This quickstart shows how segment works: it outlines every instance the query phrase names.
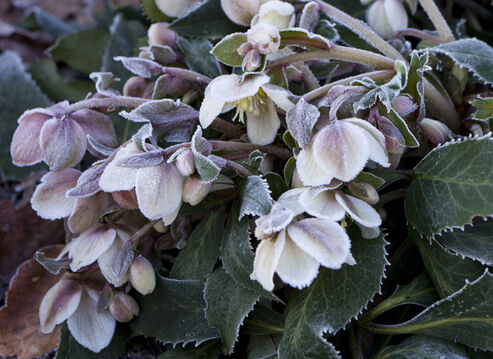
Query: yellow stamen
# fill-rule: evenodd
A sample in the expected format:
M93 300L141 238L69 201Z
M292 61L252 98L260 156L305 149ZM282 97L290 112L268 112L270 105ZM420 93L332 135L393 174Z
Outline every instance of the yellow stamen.
M267 111L267 96L265 92L260 88L258 92L253 96L240 99L234 102L234 104L236 107L236 113L233 119L234 120L238 119L238 122L245 123L245 113L252 113L257 116L259 116L261 112Z

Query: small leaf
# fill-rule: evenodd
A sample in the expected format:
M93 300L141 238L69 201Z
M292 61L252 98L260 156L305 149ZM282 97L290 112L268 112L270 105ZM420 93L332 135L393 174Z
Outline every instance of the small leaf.
M336 24L326 19L322 19L319 23L315 31L316 33L321 35L330 41L335 42L337 42L340 38L340 36L337 30L336 25Z
M416 167L413 172L414 178L406 194L405 207L408 220L420 234L429 237L451 228L463 228L465 224L472 223L472 218L476 216L493 216L493 209L491 205L493 201L493 158L491 154L493 150L493 141L488 133L487 135L479 138L469 138L459 142L450 142L431 151Z
M424 89L424 84L423 79L424 73L431 70L431 68L428 64L428 60L429 56L428 51L420 55L417 51L412 51L408 74L408 81L405 88L404 88L403 92L408 93L419 103L419 114L418 119L424 118L425 114Z
M473 114L473 118L480 120L487 120L493 117L493 97L490 97L486 98L480 98L470 101L471 105L473 105L478 110Z
M399 130L400 134L403 136L406 146L412 148L419 147L419 142L409 128L405 120L392 108L388 112L383 105L379 105L379 114L385 117L393 123L395 127Z
M44 252L39 250L35 254L35 258L37 262L43 266L46 270L52 274L57 275L59 274L61 270L66 269L68 268L71 262L71 259L65 259L57 260L53 258L46 257Z
M281 46L294 45L300 46L301 43L305 47L313 49L317 49L328 50L331 48L331 42L323 36L313 33L301 28L293 28L280 31L281 39Z
M170 272L170 277L178 279L204 279L208 274L212 272L220 253L220 247L224 231L224 207L221 210L214 212L203 219L189 236L185 248L181 250Z
M212 54L214 54L219 61L225 64L230 66L237 67L242 66L243 57L239 55L237 51L240 46L247 41L247 35L244 33L233 33L225 37L219 42L216 44L212 50Z
M141 312L132 323L132 328L143 335L155 337L164 343L169 343L175 345L179 343L187 344L193 342L197 345L209 339L214 339L219 337L217 330L209 326L205 317L205 302L203 298L203 293L204 283L199 280L179 280L164 278L158 275L155 291L151 294L140 297L139 304Z
M266 155L258 150L253 150L255 151L251 152L247 161L242 162L242 165L249 170L254 173L258 173L260 168L264 161Z
M214 56L210 53L212 49L212 44L208 41L201 39L186 38L179 36L177 40L178 45L183 54L188 67L192 70L209 77L214 78L222 74L219 65L219 64Z
M299 146L303 148L309 144L312 136L312 132L315 125L320 116L320 113L316 106L309 103L301 97L294 107L289 110L286 115L286 120L288 129L294 139L298 142Z
M240 327L243 321L259 298L259 294L252 292L235 282L222 268L217 268L207 279L204 291L204 297L207 303L206 316L209 323L213 326L218 329L223 341L223 351L227 354L231 354L238 336Z
M207 140L202 138L202 130L200 126L198 126L196 131L192 138L191 143L191 149L193 153L196 170L199 175L199 181L206 183L210 183L214 181L218 176L220 172L220 168L213 160L214 157L210 156L205 156L202 152L204 146L206 146Z
M369 172L361 171L358 175L353 181L354 182L365 182L371 185L377 190L378 190L384 185L386 181L382 178Z
M241 203L239 215L239 219L246 215L258 216L268 214L272 206L272 200L267 182L259 176L248 176L243 182L240 189L240 197Z

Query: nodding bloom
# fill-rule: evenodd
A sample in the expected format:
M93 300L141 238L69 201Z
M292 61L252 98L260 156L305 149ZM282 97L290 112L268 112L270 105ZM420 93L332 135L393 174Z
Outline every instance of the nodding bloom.
M300 151L296 164L297 172L303 184L307 186L316 186L329 184L334 178L346 182L355 178L363 169L368 161L371 160L385 167L390 166L384 135L376 128L368 122L357 118L348 118L341 120L333 120L316 133L307 147Z
M221 6L224 12L230 20L237 24L244 26L249 26L254 16L257 15L261 4L267 0L221 0Z
M106 115L96 111L88 109L80 110L67 115L64 110L70 105L66 100L47 108L38 108L26 111L18 120L19 125L14 133L10 149L13 163L18 166L28 166L44 161L49 165L50 169L54 171L73 166L81 161L87 149L92 153L92 148L88 144L87 135L91 136L98 142L108 147L114 147L118 144L111 119Z
M155 0L155 3L159 10L168 16L172 17L176 17L180 18L185 16L189 13L194 10L202 4L203 0Z
M370 5L366 12L366 21L375 31L379 35L385 39L389 38L393 32L407 28L408 24L408 15L401 0L377 0L372 4Z
M201 106L199 118L202 127L207 128L220 113L236 108L235 119L247 124L247 132L250 142L261 145L266 145L273 142L280 126L280 122L275 105L286 111L295 105L288 99L291 94L287 90L269 83L269 77L261 73L250 73L240 76L235 74L219 76L210 82L206 89L204 99Z
M252 20L252 25L254 26L260 24L267 24L275 26L279 30L287 29L294 26L295 22L295 10L294 6L287 2L276 0L270 0L260 6L259 13Z

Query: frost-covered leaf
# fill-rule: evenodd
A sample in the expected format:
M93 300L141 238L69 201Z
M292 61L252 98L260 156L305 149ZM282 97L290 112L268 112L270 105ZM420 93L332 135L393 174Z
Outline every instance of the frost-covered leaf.
M465 224L471 223L473 217L478 216L484 217L493 215L493 167L493 141L489 134L479 138L469 138L459 142L452 142L436 148L427 155L416 167L413 172L414 179L406 195L405 206L408 220L420 234L429 237L451 228L463 228Z
M282 30L280 31L281 39L281 46L295 45L300 46L301 43L304 46L309 48L316 49L329 50L331 46L331 42L323 36L310 32L305 29L301 28L289 28L291 29Z
M419 142L409 128L405 120L392 108L388 112L382 104L379 108L379 114L385 117L393 123L403 137L405 142L405 145L412 148L419 147Z
M183 54L188 67L192 70L209 77L214 78L222 74L219 65L219 64L214 56L210 53L212 49L212 45L209 41L202 39L187 38L179 36L177 40L178 45Z
M298 143L300 147L306 147L310 142L313 129L320 115L320 113L316 106L310 104L302 97L296 104L296 105L289 110L286 115L286 121L289 132Z
M249 290L235 282L222 268L218 268L213 273L208 276L205 286L204 295L207 304L206 311L206 316L209 323L213 326L218 329L223 341L223 349L226 354L231 354L238 336L240 328L245 318L258 300L260 295Z
M191 143L191 149L193 153L194 157L195 167L199 176L199 181L206 183L210 183L215 180L218 176L221 170L219 166L213 160L214 157L205 155L201 152L211 152L207 150L208 144L207 140L202 138L202 130L200 126L198 126L196 131L192 138Z
M493 97L490 97L486 98L480 98L470 101L471 104L477 109L475 113L473 114L473 118L481 120L487 120L493 117Z
M339 40L340 38L339 34L336 28L336 24L326 19L322 19L319 23L315 31L318 34L323 36L330 41L335 42Z
M403 341L402 343L384 348L374 359L445 359L469 359L469 357L462 346L455 344L451 341L444 340L422 336L411 336Z
M234 33L230 34L217 43L212 50L212 54L216 56L219 61L227 65L238 67L242 65L243 57L239 55L237 51L240 46L247 41L247 35L244 33Z
M156 5L156 1L154 0L141 0L141 6L145 16L150 20L153 22L167 22L171 20L173 19L171 18L166 15L162 13Z
M458 229L448 232L444 232L436 238L443 246L459 254L476 260L488 265L493 265L493 219L491 218L484 220L481 218L475 218L472 225L466 225L464 230Z
M277 348L281 339L281 335L251 335L249 340L248 349L248 359L275 359L277 352Z
M241 202L239 215L239 219L246 215L256 216L268 214L272 206L272 200L267 182L261 176L249 176L242 183L239 196Z
M224 231L224 209L221 209L204 218L189 236L185 248L180 251L170 273L170 278L183 279L203 279L213 270L220 253L220 247Z
M56 275L60 273L61 270L68 268L72 260L68 259L63 259L57 260L53 258L46 257L44 252L39 250L35 254L35 258L37 262L43 266L46 270L52 274Z
M424 118L425 114L424 92L424 88L423 77L425 72L426 72L432 69L428 65L428 61L429 55L426 51L424 54L418 54L415 50L411 55L411 57L408 74L408 80L403 92L408 93L413 97L415 101L418 101L419 107L419 114L418 118L420 119Z
M129 57L119 56L114 58L115 61L121 61L124 67L129 71L138 76L145 78L150 78L156 75L164 74L164 67L156 62L148 59L136 57Z
M468 38L454 41L443 44L427 50L444 54L451 58L455 62L462 67L464 67L473 73L479 79L488 84L493 84L493 48L486 43L475 38Z
M220 340L213 340L211 341L207 341L196 347L195 345L191 344L184 347L178 346L174 348L168 347L165 353L161 354L157 359L215 359L219 357L221 352L221 344Z
M318 358L316 351L312 353L312 345L318 348L322 343L321 334L325 332L335 333L346 325L352 318L356 317L380 289L380 285L384 275L385 267L387 263L385 247L387 243L382 235L374 239L363 239L354 225L349 232L352 245L351 252L356 261L355 265L350 266L346 264L339 270L322 269L311 286L292 295L286 309L286 325L279 349L279 354L282 359Z
M493 277L487 270L482 276L473 282L466 284L463 288L449 296L437 302L407 322L395 326L378 325L391 333L408 334L420 334L452 341L466 345L474 349L493 350L493 318L491 314L493 310Z
M242 162L242 165L249 170L254 173L258 173L261 166L264 160L266 155L258 150L255 150L249 154L249 156L248 161L246 161Z
M193 38L221 38L231 33L241 31L242 28L233 23L229 19L224 13L220 4L220 0L209 0L204 2L201 6L186 16L174 22L170 27L172 29L181 35ZM203 20L207 18L207 22Z
M219 337L217 330L209 326L204 314L205 304L203 294L204 282L199 280L179 280L164 278L158 275L156 283L156 287L153 293L139 298L139 305L141 312L132 323L132 328L143 335L154 337L163 342L173 344L182 343L186 344L192 342L199 344L210 339L214 339Z
M397 285L396 290L384 301L388 302L397 304L395 305L412 304L418 305L426 307L434 303L438 298L437 293L430 279L426 273L422 273L409 283L409 284L401 286Z

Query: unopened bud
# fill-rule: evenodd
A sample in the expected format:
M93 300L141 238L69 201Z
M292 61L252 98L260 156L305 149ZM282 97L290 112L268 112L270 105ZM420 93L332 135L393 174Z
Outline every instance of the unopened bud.
M312 1L304 6L299 22L299 27L306 29L309 31L313 31L317 25L319 21L320 15L320 7L316 1Z
M369 184L365 182L350 182L348 185L349 191L356 197L366 202L371 205L376 204L379 200L379 196L377 192L374 187Z
M186 179L183 186L182 199L184 202L188 203L193 206L194 206L201 202L207 195L209 193L213 183L203 183L199 181L197 177L191 176Z
M277 0L272 0L265 3L260 7L258 16L255 17L252 22L252 25L263 24L267 24L275 26L279 30L286 29L293 26L295 21L295 8L290 4L286 2Z
M155 3L159 10L168 16L180 18L185 16L192 11L202 4L202 0L155 0Z
M191 175L195 172L195 165L193 152L189 149L187 149L183 151L176 157L176 164L175 164L177 168L183 176L187 177Z
M406 117L407 116L416 110L418 106L412 101L409 97L400 95L402 96L397 96L392 102L392 106L395 111L402 117Z
M260 54L257 50L253 49L251 49L245 56L242 62L242 67L245 71L252 72L256 70L261 66L262 62L262 58Z
M136 301L129 295L123 292L118 291L114 296L109 308L111 314L117 321L122 322L129 322L135 316L139 315L139 307Z
M129 279L132 285L140 294L145 295L152 293L154 291L156 284L156 278L154 270L150 262L143 256L139 255L133 261L130 267L129 274Z
M251 28L247 32L247 37L248 41L252 48L256 50L261 54L269 54L277 52L279 48L280 44L280 35L278 30L275 26L268 24L258 24Z
M123 208L131 210L137 209L138 208L138 204L135 189L130 189L132 190L125 191L121 191L113 192L111 193L114 200L117 204Z
M407 28L408 24L408 16L403 4L402 4L401 0L377 0L372 4L370 5L366 12L366 21L375 31L379 35L385 39L389 38L393 32Z
M163 22L159 22L151 25L148 30L148 41L149 45L155 45L168 46L174 48L176 47L176 34L173 30L169 29L169 23Z
M436 145L443 143L452 138L450 129L443 123L429 118L425 118L418 124L430 142Z
M152 95L154 85L154 81L142 78L142 77L135 76L128 79L125 84L123 89L123 93L125 96L136 97L147 98Z
M230 20L237 24L244 26L249 26L252 19L259 11L260 4L260 0L221 0L221 6L224 12Z

